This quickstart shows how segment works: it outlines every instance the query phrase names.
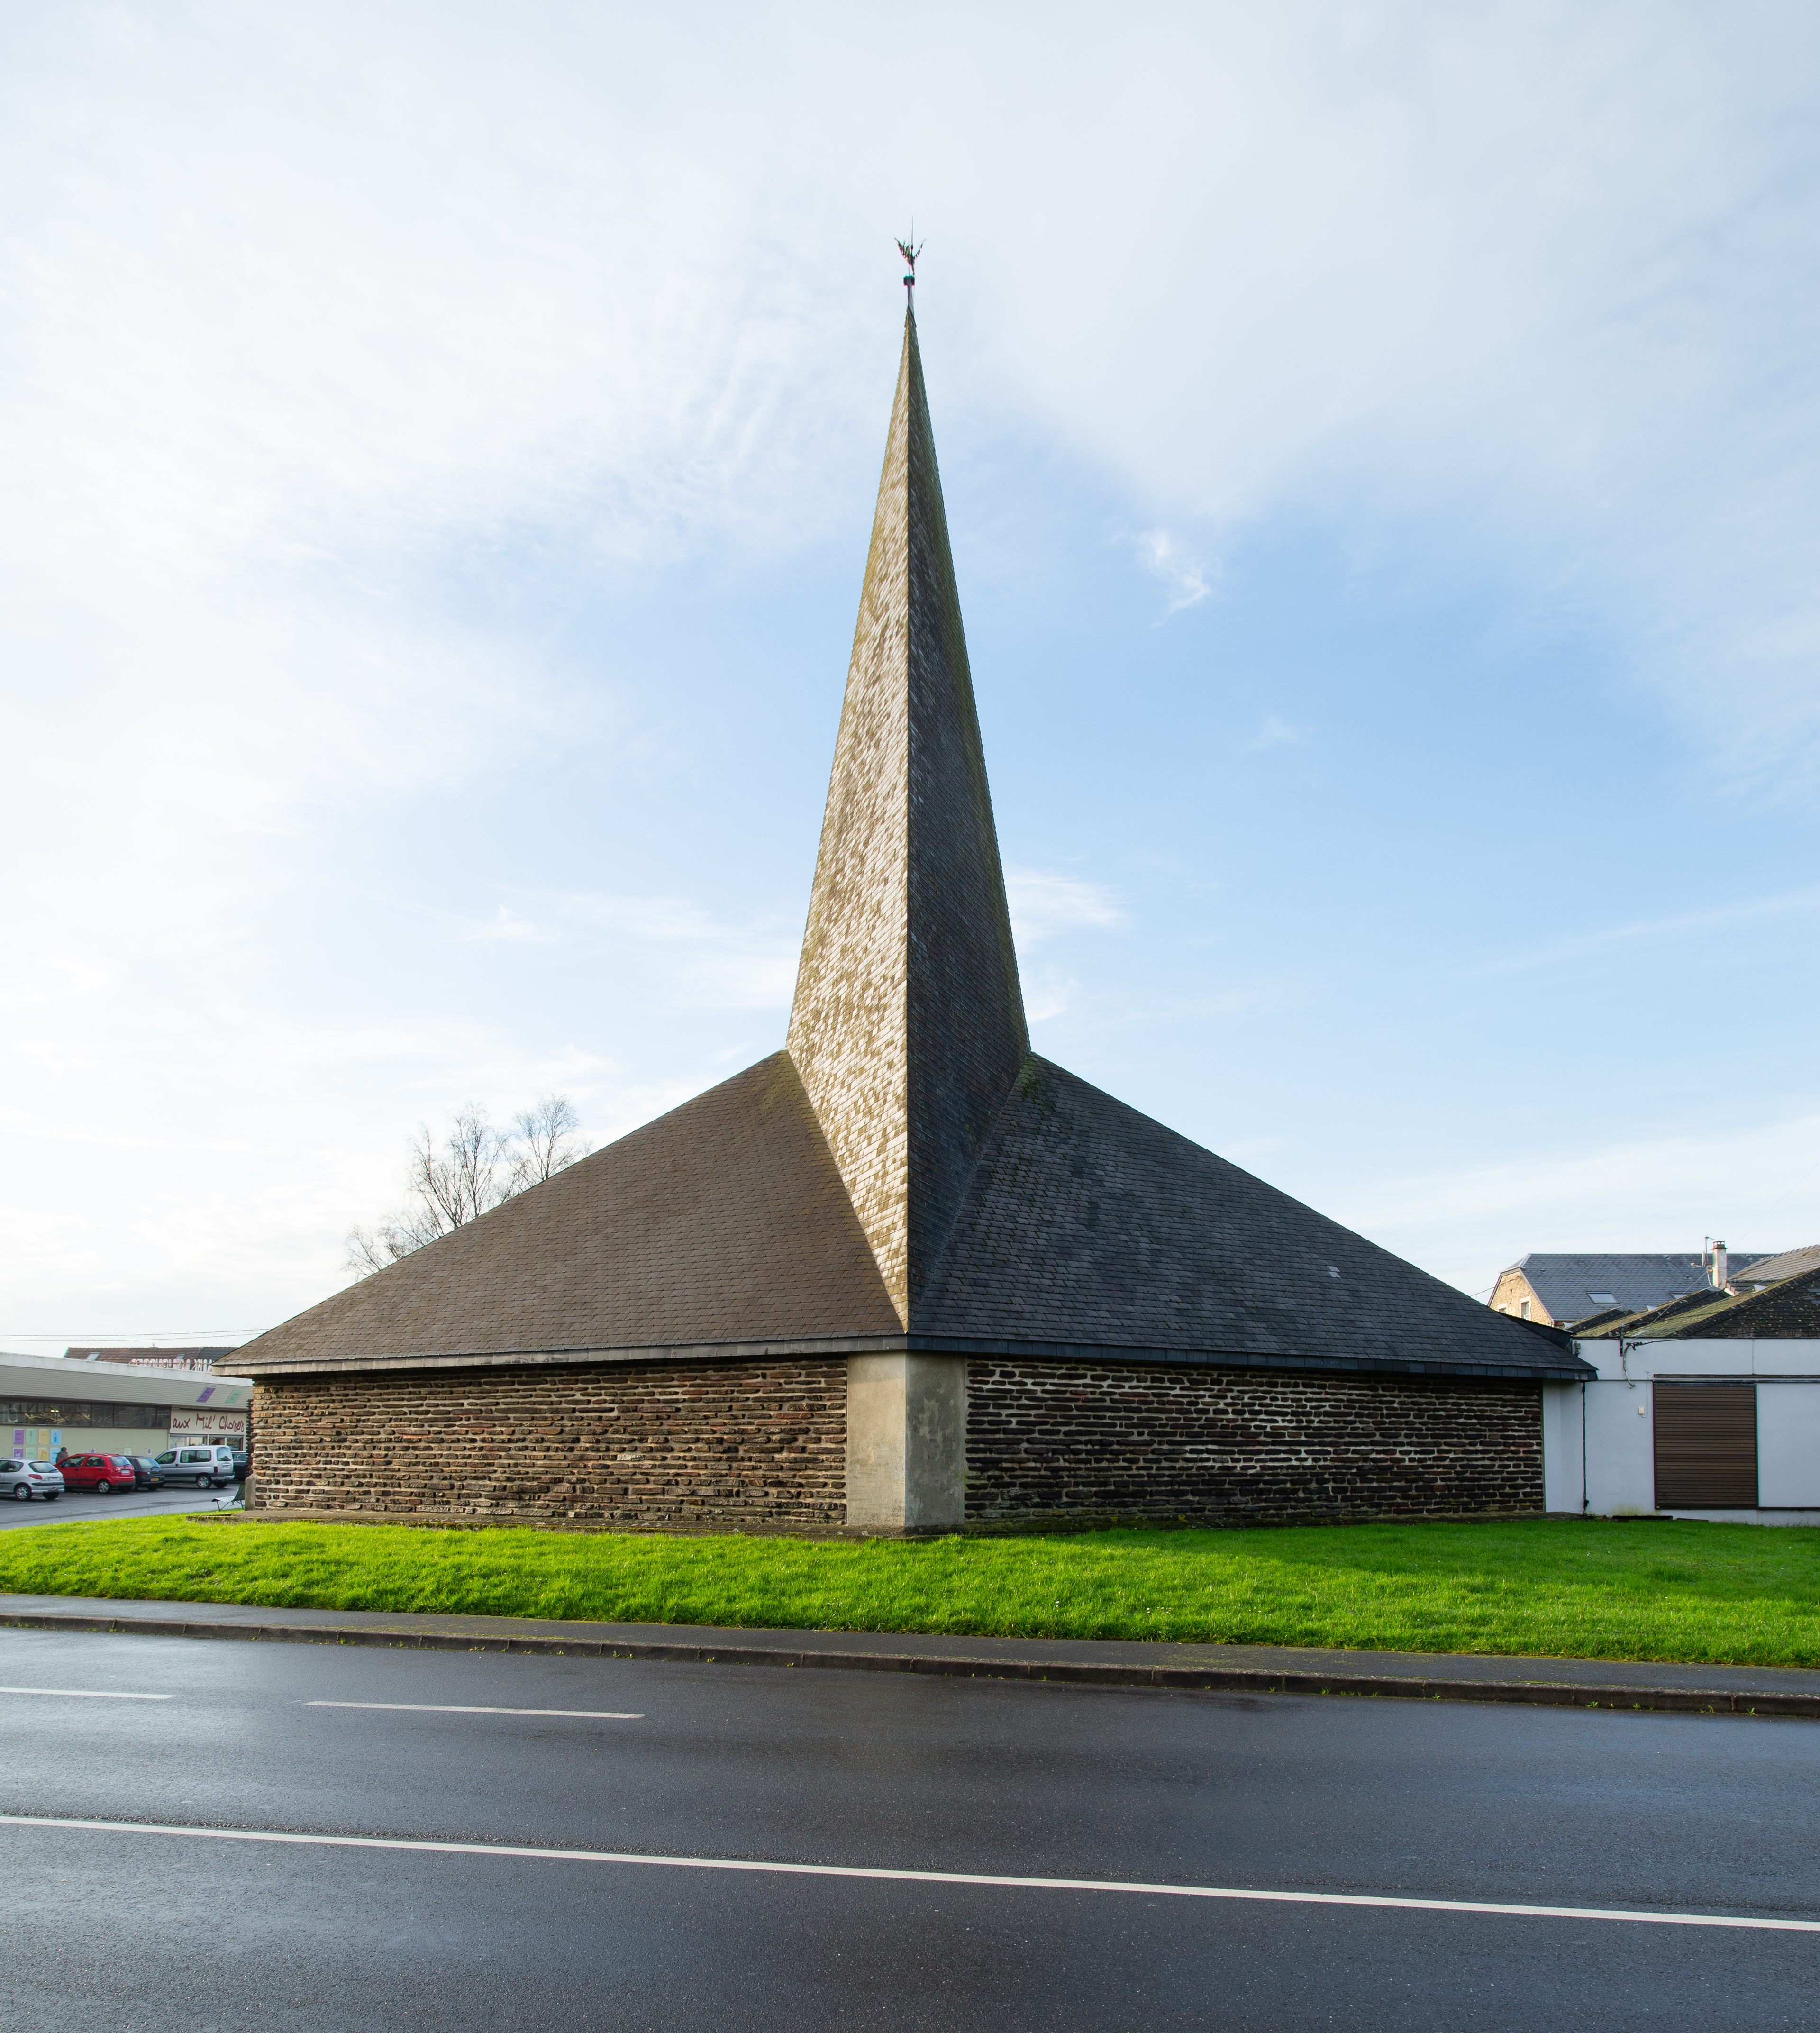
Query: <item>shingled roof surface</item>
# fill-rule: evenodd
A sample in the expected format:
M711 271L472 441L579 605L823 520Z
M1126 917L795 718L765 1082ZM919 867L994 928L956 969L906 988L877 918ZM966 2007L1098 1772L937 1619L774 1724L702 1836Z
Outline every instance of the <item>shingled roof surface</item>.
M294 1365L518 1357L774 1342L848 1341L897 1332L900 1324L792 1062L781 1052L249 1343L236 1357L264 1374Z
M903 1324L912 1321L982 1146L1029 1048L1018 972L915 324L908 319L787 1041Z
M1659 1338L1664 1339L1706 1340L1717 1338L1820 1339L1820 1269L1815 1269L1715 1307L1713 1310Z
M914 322L908 319L786 1050L245 1346L235 1367L253 1376L321 1369L921 1347L1090 1359L1167 1359L1539 1377L1589 1373L1565 1342L1491 1311L1047 1062L1031 1057Z
M1641 1336L1665 1335L1689 1321L1736 1303L1734 1296L1706 1285L1667 1304L1623 1319L1583 1338L1629 1339Z
M1320 1368L1381 1367L1582 1374L1573 1353L1479 1303L1050 1062L1032 1056L994 1128L916 1327L919 1335L1088 1350L1117 1347L1294 1360Z

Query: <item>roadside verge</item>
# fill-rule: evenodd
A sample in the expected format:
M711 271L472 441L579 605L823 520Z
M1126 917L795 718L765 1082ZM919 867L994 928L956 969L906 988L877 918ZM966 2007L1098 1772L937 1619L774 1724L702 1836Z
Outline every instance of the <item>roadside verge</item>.
M890 1672L1185 1691L1340 1695L1820 1719L1820 1671L1642 1662L1400 1653L1136 1641L1049 1640L556 1621L468 1615L418 1615L206 1603L110 1600L0 1594L0 1627L286 1642L320 1643Z

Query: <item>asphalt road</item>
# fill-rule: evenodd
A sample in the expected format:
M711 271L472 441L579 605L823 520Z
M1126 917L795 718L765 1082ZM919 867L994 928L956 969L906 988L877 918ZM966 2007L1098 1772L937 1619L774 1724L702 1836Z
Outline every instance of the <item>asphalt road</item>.
M37 1499L28 1502L0 1501L0 1529L13 1529L165 1513L179 1513L213 1509L219 1498L234 1495L234 1488L201 1492L191 1486L174 1487L99 1496L90 1491L67 1491L54 1503Z
M458 1654L8 1631L0 1633L0 1804L10 1814L685 1858L1676 1912L1820 1919L1820 1724L1362 1700L1192 1695L830 1672ZM1608 1919L1177 1897L1162 1889L1115 1891L674 1867L659 1863L241 1840L5 1824L6 2005L12 2025L149 2029L609 2028L1811 2028L1820 1997L1820 1936Z

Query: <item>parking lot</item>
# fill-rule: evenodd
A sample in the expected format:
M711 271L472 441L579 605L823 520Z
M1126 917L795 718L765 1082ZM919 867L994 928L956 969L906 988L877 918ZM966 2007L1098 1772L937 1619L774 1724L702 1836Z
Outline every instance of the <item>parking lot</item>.
M221 1503L238 1501L238 1488L205 1492L189 1486L167 1487L155 1491L142 1490L99 1496L86 1491L67 1491L55 1501L0 1502L0 1528L17 1529L105 1519L120 1519L156 1513L178 1513L212 1510Z

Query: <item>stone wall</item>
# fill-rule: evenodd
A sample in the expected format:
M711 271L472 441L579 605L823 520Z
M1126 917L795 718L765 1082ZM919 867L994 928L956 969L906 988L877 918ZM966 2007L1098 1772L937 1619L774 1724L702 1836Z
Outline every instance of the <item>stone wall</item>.
M1543 1511L1541 1387L1532 1383L1345 1376L1151 1365L1094 1367L975 1360L968 1394L967 1518L971 1524L1042 1518L1110 1516L1222 1522Z
M260 1511L350 1509L642 1526L841 1525L845 1511L845 1361L564 1366L302 1377L260 1383L255 1393L256 1505Z
M1490 1309L1514 1317L1532 1320L1546 1325L1557 1324L1521 1270L1512 1268L1502 1274L1489 1302Z
M301 1378L259 1384L255 1397L256 1503L260 1511L345 1509L638 1526L841 1527L845 1523L847 1362L829 1361L576 1366ZM967 1407L967 1519L977 1525L1117 1517L1230 1522L1542 1510L1541 1392L1537 1385L1112 1365L1095 1366L974 1360Z

